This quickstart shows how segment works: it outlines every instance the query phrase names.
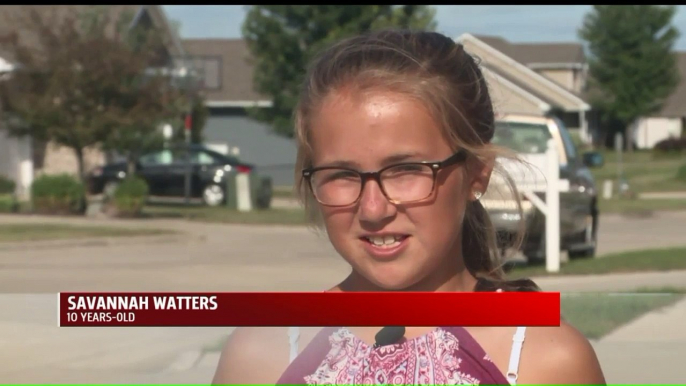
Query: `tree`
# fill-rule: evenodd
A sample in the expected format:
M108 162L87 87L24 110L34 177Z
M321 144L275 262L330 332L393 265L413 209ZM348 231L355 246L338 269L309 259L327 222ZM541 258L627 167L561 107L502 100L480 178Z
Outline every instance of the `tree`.
M314 6L292 5L270 5L266 6L250 6L243 27L243 34L251 54L254 66L254 74L253 83L256 91L272 99L273 105L268 108L251 108L247 111L254 119L270 124L276 132L287 137L293 137L292 112L297 103L300 85L304 77L304 70L308 62L320 48L336 40L375 29L393 27L432 30L436 27L434 20L435 10L426 6L354 5L320 5Z
M161 144L160 124L178 115L185 105L183 94L174 84L174 79L167 72L169 59L161 44L161 36L153 29L129 28L133 14L124 12L113 18L109 8L105 6L61 7L58 14L29 6L15 16L14 22L23 33L22 39L17 33L0 38L0 48L10 53L18 67L10 78L0 83L0 97L5 113L2 117L12 135L29 135L38 140L49 141L72 149L76 155L79 178L85 177L84 152L89 147L99 147L124 153L132 166L140 152ZM47 15L62 14L59 19Z
M589 54L589 88L594 90L596 97L591 100L592 105L603 114L603 119L612 131L623 131L629 150L633 135L628 129L637 118L655 113L661 108L665 100L675 89L679 81L676 58L673 48L680 33L671 23L676 11L675 6L638 5L620 6L596 5L585 17L579 32L580 37L588 43Z

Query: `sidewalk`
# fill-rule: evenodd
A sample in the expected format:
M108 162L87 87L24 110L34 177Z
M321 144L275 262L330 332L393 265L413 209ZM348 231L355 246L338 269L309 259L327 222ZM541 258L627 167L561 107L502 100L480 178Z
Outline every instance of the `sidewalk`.
M575 275L551 277L536 277L532 278L544 291L563 292L604 292L627 291L637 290L642 287L655 289L667 287L686 288L686 270L677 270L675 271L652 272L594 275Z
M646 314L634 321L616 330L599 341L593 343L609 384L644 383L653 383L672 384L683 383L686 379L686 368L685 364L686 352L686 297L672 306Z

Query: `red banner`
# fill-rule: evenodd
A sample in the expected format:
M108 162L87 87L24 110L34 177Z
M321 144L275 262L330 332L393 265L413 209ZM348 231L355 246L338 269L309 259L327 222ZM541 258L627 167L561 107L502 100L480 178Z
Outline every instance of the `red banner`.
M449 292L427 293L410 292L338 293L331 292L301 293L269 292L210 293L59 293L59 326L376 326L391 325L414 326L558 326L560 322L560 293L544 292L503 292L497 293L475 292Z

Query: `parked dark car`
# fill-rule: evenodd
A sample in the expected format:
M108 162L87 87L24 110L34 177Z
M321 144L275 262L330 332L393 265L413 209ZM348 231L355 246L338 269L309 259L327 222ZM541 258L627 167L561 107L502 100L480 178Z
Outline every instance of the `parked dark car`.
M190 162L191 174L191 198L201 198L207 206L217 206L226 202L226 196L227 178L233 178L238 173L250 173L253 200L258 208L266 208L270 206L272 195L271 178L264 176L260 176L255 166L241 161L235 157L217 152L201 145L192 145L187 147L173 147L141 156L136 166L136 174L145 180L148 184L151 196L166 197L184 197L186 169ZM88 189L91 194L100 194L111 195L121 180L126 177L127 167L126 162L118 162L105 165L94 169L88 176Z
M604 158L596 152L579 153L564 123L555 117L546 117L509 114L500 118L496 124L494 143L515 151L525 164L503 160L501 164L515 173L510 173L517 184L524 186L530 183L545 184L545 177L537 172L545 169L547 143L551 138L555 142L560 164L560 180L566 187L560 190L560 242L561 250L567 251L570 258L595 256L597 244L599 211L598 206L598 189L589 168L601 166ZM508 194L502 179L495 175L482 201L497 231L503 248L507 247L518 228L520 220L524 221L527 235L522 251L529 260L540 260L545 258L545 217L527 197L522 197L523 219L518 212L515 201ZM534 193L545 202L545 193L540 191Z

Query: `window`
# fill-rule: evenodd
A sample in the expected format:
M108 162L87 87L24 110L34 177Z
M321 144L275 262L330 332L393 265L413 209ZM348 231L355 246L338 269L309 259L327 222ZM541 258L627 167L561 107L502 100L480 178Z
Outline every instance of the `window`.
M202 88L209 90L219 90L222 86L222 61L221 57L211 57L198 57L194 58L193 63L196 70L198 71L199 75L202 79Z
M191 162L195 164L205 165L209 165L221 163L220 159L214 155L208 152L202 151L195 151L191 153Z
M173 156L171 151L167 150L163 150L163 151L147 154L139 158L139 162L143 165L148 166L165 165L170 165L173 161Z
M575 145L570 135L568 130L563 122L557 117L553 117L558 127L560 135L564 145L567 158L569 163L573 163L577 157L577 153Z
M519 153L536 154L545 153L548 140L552 138L548 126L544 124L538 124L519 122L497 122L495 132L491 143L511 149Z

